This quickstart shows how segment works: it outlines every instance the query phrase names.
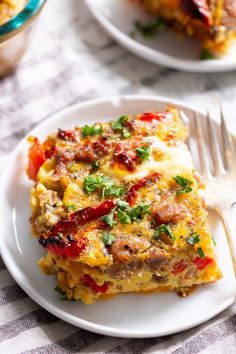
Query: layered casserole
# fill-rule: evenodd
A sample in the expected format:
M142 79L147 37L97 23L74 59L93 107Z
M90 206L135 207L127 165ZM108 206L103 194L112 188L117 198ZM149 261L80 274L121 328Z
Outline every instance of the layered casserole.
M236 0L133 0L139 3L144 7L146 11L153 15L163 18L166 22L166 23L189 36L192 36L200 40L205 50L218 55L226 52L233 39L236 37Z
M90 304L101 298L106 298L119 293L161 291L175 291L182 296L188 295L199 285L215 282L222 276L215 259L213 240L207 228L207 215L204 203L198 192L203 187L198 174L193 166L191 156L185 144L187 133L175 108L169 107L163 112L150 112L134 115L124 115L112 121L79 127L72 130L58 130L41 143L36 137L30 137L28 175L35 183L32 188L30 201L32 209L31 223L34 235L45 250L45 256L37 262L40 268L46 275L55 275L58 283L56 290L60 293L63 299L80 300L86 304Z

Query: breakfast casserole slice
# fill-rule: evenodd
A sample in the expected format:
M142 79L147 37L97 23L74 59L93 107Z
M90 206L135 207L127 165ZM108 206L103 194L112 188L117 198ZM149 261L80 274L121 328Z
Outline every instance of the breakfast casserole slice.
M55 274L58 281L57 291L66 299L82 300L85 304L89 304L101 297L108 297L112 294L132 292L167 291L174 290L180 295L185 296L189 294L199 285L215 282L222 276L215 259L212 238L206 226L207 217L204 202L198 193L202 186L199 176L193 166L191 156L185 144L187 133L174 107L168 107L165 112L147 112L142 114L122 116L113 121L77 127L73 130L59 130L41 143L34 137L30 137L28 177L36 182L31 191L31 200L32 214L30 221L33 229L33 235L37 237L40 245L47 251L47 255L38 261L39 268L47 275Z
M166 23L189 36L193 36L200 40L203 45L203 48L216 55L223 54L227 51L232 41L236 36L236 0L134 0L142 5L145 9L149 13L162 18L166 21Z

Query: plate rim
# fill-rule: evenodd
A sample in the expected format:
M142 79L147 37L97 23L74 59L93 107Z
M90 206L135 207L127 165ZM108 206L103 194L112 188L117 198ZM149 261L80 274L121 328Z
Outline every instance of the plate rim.
M167 54L160 52L141 43L130 37L125 33L120 30L111 22L98 10L98 11L94 8L92 2L95 0L84 0L86 4L93 16L106 32L116 41L128 50L145 60L166 67L183 71L201 73L208 73L227 72L232 71L236 69L236 59L234 63L233 60L225 63L222 59L204 61L200 60L179 59Z
M178 327L178 330L167 331L154 331L151 333L137 334L134 330L126 331L107 326L96 324L74 316L61 309L56 305L40 295L27 282L28 277L17 268L17 261L15 261L7 245L2 242L0 244L0 254L9 272L18 285L28 294L30 298L42 307L57 317L77 327L82 328L91 332L98 333L104 335L122 338L149 338L158 337L178 333L195 327L211 319L233 304L235 300L236 295L229 296L226 300L213 311L204 316L200 319L195 321L189 326L189 323ZM139 100L150 101L163 104L173 103L173 105L180 106L183 108L195 111L201 114L203 113L199 110L194 108L193 105L178 100L160 96L152 95L123 95L119 96L115 95L114 96L102 97L74 104L53 114L32 129L18 144L10 156L5 168L0 177L0 187L4 180L4 177L7 172L10 165L28 136L34 133L35 130L44 129L49 123L57 120L62 116L64 117L73 112L80 109L99 104L115 104L123 100L134 101ZM4 191L0 190L0 200L4 198ZM0 231L2 227L0 222Z

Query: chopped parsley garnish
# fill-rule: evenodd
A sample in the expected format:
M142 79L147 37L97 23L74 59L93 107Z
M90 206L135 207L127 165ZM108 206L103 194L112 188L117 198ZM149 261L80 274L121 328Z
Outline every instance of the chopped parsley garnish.
M193 184L193 182L192 181L183 177L179 175L177 175L174 179L178 185L180 185L182 188L177 191L176 194L177 196L180 195L191 192L192 190L193 189L189 186Z
M120 132L125 139L129 138L131 135L131 134L128 129L124 127L124 124L128 121L129 117L127 116L122 116L116 120L112 122L111 126L112 126L113 131L118 132Z
M122 131L124 124L125 123L128 121L129 117L125 115L123 116L122 116L116 120L112 122L112 129L115 131Z
M117 224L115 220L114 219L114 215L116 208L113 208L111 212L110 213L106 215L101 218L110 228Z
M93 161L91 165L92 169L92 171L97 171L98 170L100 165L98 161Z
M115 239L115 237L112 233L108 232L104 232L102 236L102 241L105 245L110 246Z
M77 208L75 204L73 204L65 206L67 207L68 211L75 211Z
M144 204L143 205L139 205L131 209L129 214L132 221L137 221L141 219L142 217L142 215L148 214L150 211L150 205Z
M150 154L150 148L147 146L143 147L140 147L136 149L136 151L138 155L141 159L143 161L149 160Z
M123 128L122 131L122 136L126 139L130 137L131 137L131 133L127 130L129 129Z
M107 225L110 227L117 224L115 220L114 219L114 215L115 211L117 212L116 216L119 223L124 224L130 224L133 222L141 220L142 216L148 213L149 213L150 205L144 204L139 205L133 208L130 208L129 204L125 201L119 200L118 199L116 207L113 209L111 213L101 218L107 223Z
M69 300L67 297L66 292L65 292L58 286L57 286L53 289L61 295L60 301L61 300Z
M86 194L91 194L98 189L100 189L102 198L106 198L108 196L112 196L121 197L125 192L125 187L123 186L116 186L116 184L108 177L102 174L97 174L99 175L90 175L88 176L84 179L83 188Z
M146 23L144 23L140 21L139 20L134 22L135 29L143 35L143 37L148 38L155 36L158 32L160 30L164 29L166 26L166 24L164 20L160 18L158 18L153 21Z
M106 176L101 174L97 175L90 175L88 176L84 179L83 188L86 194L92 194L97 188L102 187L107 184L110 183L110 179Z
M102 134L103 131L101 126L99 126L95 124L91 126L87 125L86 125L81 128L82 132L82 134L84 137L98 135Z
M118 209L117 216L118 221L123 224L130 224L131 222L131 218L127 212L123 211L120 209Z
M129 224L132 222L141 220L142 216L148 213L149 213L150 207L150 205L144 204L139 205L133 208L130 208L127 202L120 201L121 204L120 205L118 201L118 210L117 217L120 222L124 224Z
M108 196L122 197L126 190L124 186L117 186L114 184L109 186L110 185L104 186L104 188L102 190L102 197L105 198Z
M157 227L154 231L154 238L158 240L160 237L162 232L163 233L164 233L170 237L173 241L175 240L175 236L172 233L170 229L169 225L161 224L161 225Z
M127 203L127 202L122 200L118 200L117 205L120 209L124 211L129 208L129 203Z
M206 49L203 49L201 53L200 58L202 60L209 60L216 59L214 55Z
M192 234L186 239L187 243L190 243L188 244L193 245L199 242L200 240L200 236L198 234L194 233Z
M204 258L205 257L204 250L203 252L202 248L198 248L197 252L200 257L200 258Z

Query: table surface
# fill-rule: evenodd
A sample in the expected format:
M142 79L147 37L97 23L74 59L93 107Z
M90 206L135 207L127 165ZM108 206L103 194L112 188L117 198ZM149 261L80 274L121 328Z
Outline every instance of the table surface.
M0 156L11 152L18 142L35 125L56 111L76 102L93 97L117 94L153 94L180 99L185 102L190 103L204 111L209 109L217 119L219 115L219 103L223 106L229 127L236 133L235 105L236 101L236 72L213 74L197 74L181 72L149 63L135 56L115 43L102 29L93 18L82 0L50 0L43 11L33 43L15 75L0 81ZM170 353L223 353L235 353L236 341L236 311L235 306L205 325L178 335L160 339L135 340L108 338L82 331L55 318L40 308L17 287L2 263L0 263L0 277L2 281L0 292L0 316L0 329L3 334L0 353L17 353L32 350L32 353L61 353L76 352L91 353L107 351L117 353L147 352ZM11 300L6 300L9 292L12 288L16 294L11 296ZM213 339L210 344L205 341L210 335Z

